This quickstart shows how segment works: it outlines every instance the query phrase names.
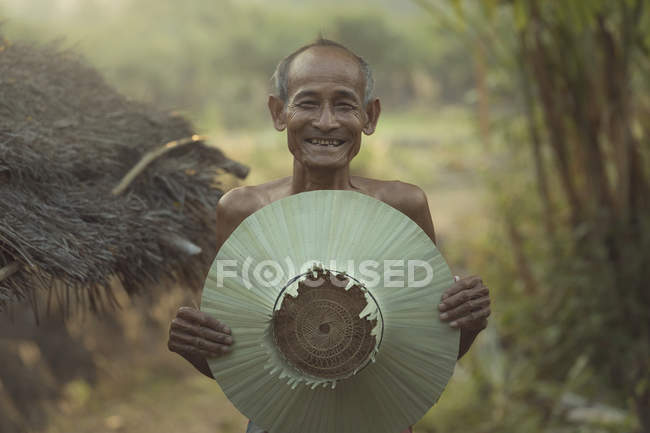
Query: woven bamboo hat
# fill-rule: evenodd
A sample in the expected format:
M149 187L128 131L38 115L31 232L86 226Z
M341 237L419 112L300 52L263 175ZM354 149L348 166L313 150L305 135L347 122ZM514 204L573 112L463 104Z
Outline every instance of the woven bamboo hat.
M235 341L232 352L226 356L208 360L212 373L225 394L241 412L270 433L395 433L417 422L437 400L451 376L458 354L459 332L439 321L436 307L443 291L454 282L449 268L431 240L411 219L389 205L363 194L349 191L322 190L297 194L277 201L252 214L239 225L219 250L204 286L201 309L229 326Z

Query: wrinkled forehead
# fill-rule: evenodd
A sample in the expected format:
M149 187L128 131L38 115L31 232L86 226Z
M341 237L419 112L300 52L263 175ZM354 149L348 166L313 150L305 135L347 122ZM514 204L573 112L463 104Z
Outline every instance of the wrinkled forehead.
M317 46L308 49L298 55L291 63L288 73L288 93L289 97L299 90L310 87L321 87L321 85L330 85L345 86L358 93L360 99L362 100L365 86L365 78L361 70L358 60L349 53L339 47L324 47Z

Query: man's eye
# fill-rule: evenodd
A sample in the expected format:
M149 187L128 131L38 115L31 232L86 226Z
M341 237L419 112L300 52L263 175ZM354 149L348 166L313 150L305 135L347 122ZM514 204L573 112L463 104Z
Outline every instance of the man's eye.
M338 109L347 111L352 110L354 110L356 107L354 105L346 103L340 103L336 105L337 110Z
M301 108L316 108L318 105L318 103L314 101L302 101L297 104L296 105Z

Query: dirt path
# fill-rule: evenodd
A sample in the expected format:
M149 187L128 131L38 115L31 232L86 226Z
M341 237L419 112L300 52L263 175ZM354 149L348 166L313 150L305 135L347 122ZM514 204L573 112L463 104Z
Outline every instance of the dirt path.
M63 403L58 414L52 414L49 427L41 433L100 433L104 432L141 433L155 432L160 433L244 433L247 419L237 411L214 382L201 376L197 374L178 376L153 375L134 382L128 387L119 389L113 384L110 388L104 383L88 394L85 403L71 408ZM77 394L83 394L83 390L77 389Z

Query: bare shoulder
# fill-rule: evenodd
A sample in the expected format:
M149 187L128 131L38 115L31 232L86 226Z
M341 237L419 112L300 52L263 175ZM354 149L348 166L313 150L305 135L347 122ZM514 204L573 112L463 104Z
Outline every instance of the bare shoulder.
M258 210L276 200L281 196L287 182L285 178L262 184L251 186L244 186L231 189L221 197L216 207L217 227L217 232L224 241L244 219Z
M216 208L216 226L218 242L218 248L245 218L264 206L262 197L256 187L252 186L242 186L230 190L221 197Z
M428 207L427 198L425 192L419 187L409 183L393 180L389 181L365 178L357 178L373 197L386 203L399 210L413 219L412 215L419 212Z
M428 205L426 193L418 186L404 182L398 181L388 181L356 177L358 184L364 188L368 194L378 199L402 212L418 224L431 239L435 244L435 233Z
M385 193L387 198L387 202L407 215L417 212L422 211L423 208L428 208L427 198L425 192L419 187L412 184L399 181L386 181Z
M262 200L255 186L242 186L230 190L221 197L217 205L217 212L219 217L231 219L244 219L249 215L253 213L262 206Z

